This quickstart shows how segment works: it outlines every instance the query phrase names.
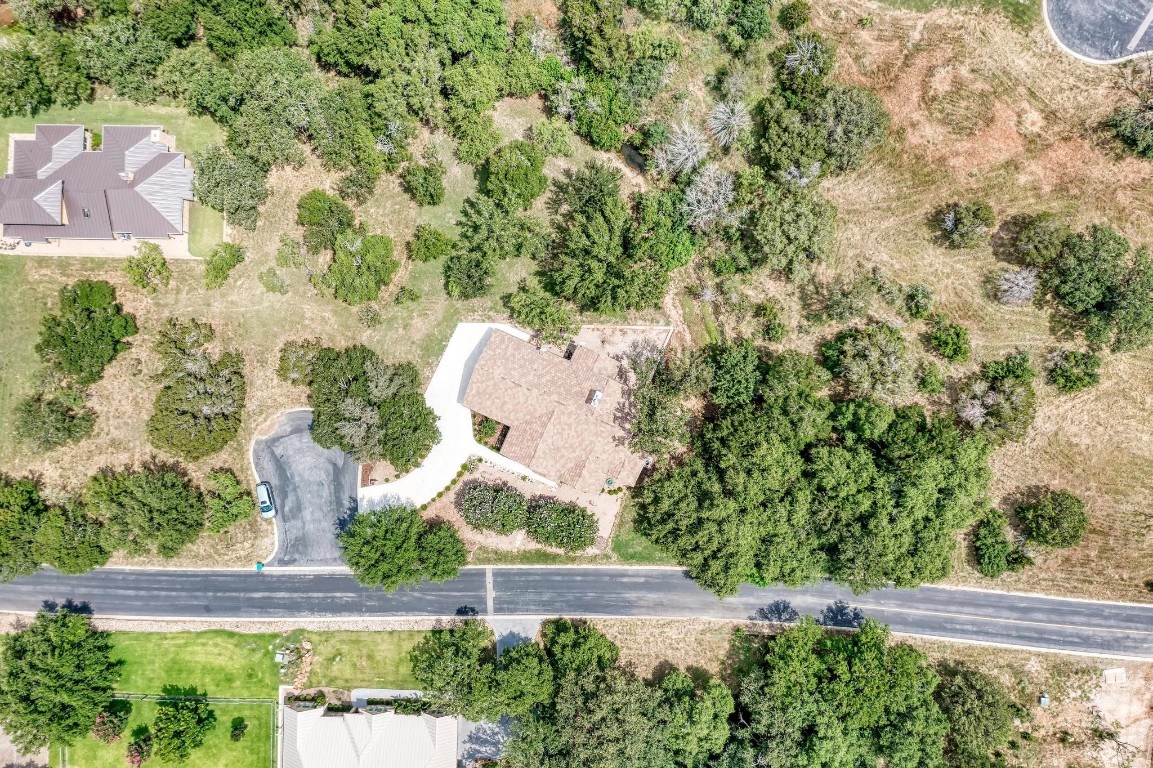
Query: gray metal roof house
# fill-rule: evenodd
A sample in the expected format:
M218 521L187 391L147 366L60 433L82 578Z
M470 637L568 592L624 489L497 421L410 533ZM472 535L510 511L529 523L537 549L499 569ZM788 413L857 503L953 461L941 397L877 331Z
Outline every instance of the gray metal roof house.
M17 139L11 142L10 172L0 181L0 221L4 237L41 243L51 239L104 239L131 238L162 239L184 232L184 202L192 199L193 170L185 167L185 156L160 142L162 128L155 126L103 126L103 145L95 151L87 148L83 125L37 125L33 139Z

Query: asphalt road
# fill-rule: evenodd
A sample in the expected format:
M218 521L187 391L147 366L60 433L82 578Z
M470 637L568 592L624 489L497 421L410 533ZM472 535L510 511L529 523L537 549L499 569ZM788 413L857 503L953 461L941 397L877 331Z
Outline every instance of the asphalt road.
M1082 57L1099 62L1108 62L1153 50L1153 30L1149 29L1153 17L1153 8L1147 0L1045 0L1045 15L1053 34L1064 46Z
M702 590L681 571L674 569L607 568L466 568L456 580L388 594L360 587L344 574L320 574L104 569L80 576L65 576L49 569L0 587L0 610L30 612L41 608L45 601L86 603L96 615L236 619L416 616L451 616L464 609L486 614L490 593L493 615L629 616L790 619L801 613L822 617L828 625L850 626L868 616L890 625L895 632L957 640L1126 657L1153 659L1153 606L1103 603L1018 594L926 587L910 590L883 589L859 597L828 582L798 589L743 587L738 595L723 601ZM491 593L485 583L491 571Z
M344 565L336 536L338 522L356 507L358 477L356 464L339 448L323 449L311 438L312 411L306 410L285 412L273 433L252 443L252 460L259 479L271 483L278 510L276 521L278 536L278 551L269 563L284 566L333 566Z

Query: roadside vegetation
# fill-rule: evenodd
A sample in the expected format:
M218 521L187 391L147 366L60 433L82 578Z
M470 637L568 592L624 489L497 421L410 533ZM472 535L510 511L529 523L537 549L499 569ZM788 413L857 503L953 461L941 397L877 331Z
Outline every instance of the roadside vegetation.
M1029 716L998 680L967 665L943 661L933 666L921 651L891 640L886 627L866 619L852 635L834 634L807 617L767 638L738 631L732 637L724 674L714 677L697 666L691 674L666 660L652 678L621 661L621 648L588 623L557 619L543 624L540 644L526 641L497 656L491 632L483 623L468 621L456 628L431 632L411 653L413 673L425 695L421 704L432 710L494 720L505 713L520 718L504 753L510 765L577 764L584 766L809 765L811 755L831 748L857 762L928 766L1006 765L1019 733L1017 722Z

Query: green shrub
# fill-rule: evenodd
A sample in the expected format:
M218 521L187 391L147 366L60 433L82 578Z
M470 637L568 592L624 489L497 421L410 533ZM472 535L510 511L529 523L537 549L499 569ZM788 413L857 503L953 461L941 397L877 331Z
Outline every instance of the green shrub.
M526 209L548 188L548 180L543 171L545 153L537 144L527 141L514 141L497 149L486 161L482 192L501 205L509 208Z
M1086 505L1084 501L1070 492L1046 490L1036 502L1020 506L1016 509L1016 515L1029 539L1043 545L1064 548L1075 546L1082 540L1087 524Z
M1113 131L1115 136L1127 147L1137 155L1147 158L1153 158L1153 103L1145 101L1139 104L1120 107L1109 119L1107 124Z
M976 201L951 203L936 213L938 225L946 244L952 248L972 248L987 243L996 223L992 207L987 201L977 200Z
M549 343L563 343L570 339L575 332L571 313L565 302L546 293L537 286L522 280L516 292L505 297L505 304L514 322L535 332L542 341Z
M178 465L151 464L140 468L107 469L89 478L81 494L89 513L104 524L105 544L111 549L123 550L132 555L158 554L166 559L176 556L189 544L198 538L206 524L204 498Z
M332 290L335 298L349 305L357 305L376 300L382 287L388 285L400 264L393 256L393 245L391 239L384 235L369 235L363 223L359 228L345 232L335 241L333 259L321 281L323 285Z
M158 285L162 287L168 287L171 279L171 270L164 258L163 252L157 243L148 241L141 241L137 245L132 256L128 257L124 264L124 270L130 283L150 294L155 293Z
M472 165L479 165L494 151L501 141L501 137L496 128L491 114L472 112L455 121L450 131L458 141L456 153L459 161Z
M226 469L218 469L210 472L205 479L205 503L208 514L208 531L215 533L220 533L235 523L251 518L257 509L251 493L238 479L233 471Z
M44 563L66 574L80 574L104 566L112 554L107 544L103 525L85 512L82 506L71 501L62 506L50 508L42 519L35 533L36 565Z
M934 349L945 359L954 363L963 363L969 359L971 348L968 331L963 325L950 323L943 314L938 314L933 317L931 330L928 338Z
M192 163L196 171L193 181L193 191L200 202L224 214L230 226L235 226L250 230L255 229L260 205L266 201L270 193L267 183L267 171L242 154L236 156L220 144L212 144L192 156Z
M243 357L237 351L225 350L214 359L204 348L215 336L210 324L169 318L162 327L153 348L164 364L157 378L162 383L146 426L150 441L156 448L190 460L198 460L219 451L238 434L247 394Z
M313 367L320 354L322 348L320 340L315 338L298 341L288 341L282 346L278 360L277 375L281 380L293 385L306 385L311 382Z
M884 323L873 322L864 327L847 329L821 346L823 365L845 383L847 389L854 397L873 398L886 402L896 402L909 395L914 387L914 371L904 336L898 328Z
M909 317L920 320L929 318L931 313L933 300L931 293L927 287L919 284L913 284L906 290L904 298L904 308Z
M782 6L778 12L778 21L782 28L788 31L793 31L801 28L810 22L811 10L809 3L804 0L794 0Z
M982 435L990 445L996 445L1023 438L1035 417L1036 399L1032 381L1035 374L1026 352L1018 352L1001 359L984 363L980 374L970 377L957 394L954 408L958 418L976 433Z
M15 410L14 432L18 439L39 451L47 451L90 436L95 426L96 413L86 406L82 395L68 391L52 393L37 393L19 401Z
M60 314L49 314L42 317L40 335L36 350L43 362L61 376L77 386L85 386L99 381L106 366L121 352L130 348L124 340L138 333L133 315L124 313L120 304L116 302L115 288L107 282L82 280L60 289Z
M409 163L401 173L401 181L404 189L419 206L431 206L438 205L444 201L445 189L443 181L446 174L446 168L434 152L426 155L424 165L415 162Z
M355 515L350 525L338 535L345 559L358 582L367 586L379 587L386 591L394 591L403 585L414 585L425 579L439 582L454 578L467 561L467 552L457 533L450 525L423 521L416 510L408 507L387 507L380 509L362 511Z
M598 531L598 524L594 515L586 509L577 504L563 502L554 498L536 497L530 503L528 512L527 529L529 536L535 541L544 545L558 547L568 551L577 551L585 549L595 544Z
M1099 370L1102 360L1097 354L1061 349L1050 355L1050 365L1047 376L1049 382L1061 392L1067 394L1077 392L1095 386L1100 380Z
M1032 562L1028 556L1016 549L1006 535L1007 517L998 510L990 509L974 528L972 541L978 571L986 577L995 578L1008 571L1018 571Z
M1046 267L1057 259L1071 231L1055 214L1048 211L1024 218L1020 223L1020 227L1014 239L1013 248L1014 255L1027 265L1037 267Z
M871 283L867 278L851 279L837 275L825 290L825 300L824 314L831 320L842 323L857 318L863 317L870 309L874 291Z
M530 135L533 143L540 147L544 154L551 157L570 157L573 153L573 146L572 142L574 134L570 124L562 118L553 117L537 123L531 128Z
M299 241L282 234L280 240L275 259L277 267L286 268L299 268L303 267L305 263L303 249L303 244Z
M498 429L498 423L491 419L486 417L475 427L474 432L477 439L482 441L491 439L497 435ZM457 475L462 476L465 471L464 467Z
M932 363L926 363L920 370L917 382L917 387L920 392L930 395L937 395L944 391L944 377L936 364Z
M763 322L762 334L764 339L772 343L783 341L788 336L789 326L783 321L780 307L776 302L769 300L759 305L756 310L756 317Z
M328 194L322 190L317 189L308 192L299 199L297 207L297 224L304 227L304 241L309 251L315 253L334 249L339 238L354 227L355 217L351 209L340 199Z
M422 224L417 227L412 240L408 242L408 252L411 258L420 262L429 262L446 256L452 252L455 242L452 238L429 224Z
M832 43L815 31L803 31L794 34L777 54L781 63L777 70L778 83L791 105L798 108L808 107L810 100L822 95L826 89L825 81L836 61L836 49Z
M205 287L210 290L218 289L225 284L232 270L246 259L246 254L243 249L232 243L220 243L213 249L205 260Z
M491 530L501 534L508 534L525 527L528 523L529 502L521 493L511 486L503 483L488 483L477 481L466 485L459 498L459 507L463 518L469 525L482 530Z
M409 303L413 303L420 300L422 295L418 290L409 286L402 286L397 292L394 301L397 305L401 305Z
M271 267L258 273L258 280L267 292L282 295L287 294L289 290L287 283L281 274L274 268Z

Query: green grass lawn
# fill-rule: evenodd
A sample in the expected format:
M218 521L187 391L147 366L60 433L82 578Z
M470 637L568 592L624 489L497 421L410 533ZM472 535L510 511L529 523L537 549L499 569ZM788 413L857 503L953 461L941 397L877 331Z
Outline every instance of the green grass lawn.
M13 447L13 410L17 401L33 391L39 359L34 350L38 337L41 316L49 307L44 298L35 290L26 277L27 259L0 253L0 282L4 287L4 299L0 303L0 326L3 330L4 343L0 345L0 448L0 456L6 455Z
M193 202L190 208L188 227L189 235L189 250L190 254L204 259L214 247L222 242L223 236L223 219L220 213L197 202Z
M273 656L279 637L274 634L241 634L222 631L176 633L117 633L113 635L114 657L125 660L118 689L123 692L144 693L163 693L166 686L193 687L211 697L276 698L279 682L278 669Z
M634 504L630 497L623 505L617 526L611 541L611 548L618 561L629 564L644 565L672 565L676 562L662 550L635 530L633 523L635 511Z
M926 12L939 8L982 8L1003 13L1014 24L1027 28L1041 22L1041 0L882 0L883 4L895 8L920 12Z
M422 631L397 631L375 632L341 631L325 632L299 631L293 635L307 640L313 645L313 659L308 682L309 687L333 687L346 690L368 687L410 689L415 687L416 682L412 677L408 653L427 633Z
M89 130L99 132L103 125L128 125L157 124L175 137L177 149L189 155L212 143L222 141L223 130L207 116L190 116L181 108L172 106L142 105L119 99L102 99L89 103L84 103L69 109L54 107L33 117L21 116L0 119L0 167L7 168L8 133L33 133L35 124L66 123L82 124Z
M267 768L275 764L273 743L274 719L274 706L270 704L238 704L214 703L210 706L216 717L215 727L209 732L202 747L194 751L185 763L171 763L155 758L148 763L149 768L161 768L180 765L184 768ZM134 729L151 724L158 706L155 701L133 701L133 710L123 738L117 743L105 745L89 737L81 740L67 750L67 765L71 768L124 768L126 751ZM239 742L230 741L231 725L234 718L243 718L248 725L246 736ZM51 751L53 768L62 768L59 748Z

